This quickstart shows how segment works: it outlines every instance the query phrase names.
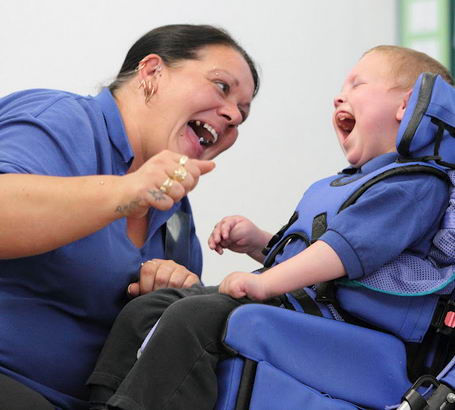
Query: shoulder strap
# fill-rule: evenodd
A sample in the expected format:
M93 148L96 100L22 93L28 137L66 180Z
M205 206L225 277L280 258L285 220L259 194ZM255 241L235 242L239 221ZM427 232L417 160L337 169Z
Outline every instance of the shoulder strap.
M340 212L356 202L364 192L377 183L385 179L395 176L415 174L431 174L449 183L451 182L446 172L439 168L421 163L417 164L403 165L389 169L367 181L346 200L341 206L338 212Z

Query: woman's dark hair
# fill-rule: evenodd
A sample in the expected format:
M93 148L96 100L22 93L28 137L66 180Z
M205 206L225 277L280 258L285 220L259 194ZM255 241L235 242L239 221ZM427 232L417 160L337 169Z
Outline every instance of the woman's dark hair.
M143 58L152 53L160 56L166 64L170 66L175 63L181 60L198 59L198 51L205 46L214 45L223 45L231 47L241 54L249 66L254 82L254 91L253 96L257 94L259 87L259 78L257 70L253 61L243 48L224 30L210 25L201 25L177 24L175 25L167 25L156 28L148 32L135 42L128 52L124 62L116 79L109 86L110 91L113 92L124 82L134 75L136 69Z

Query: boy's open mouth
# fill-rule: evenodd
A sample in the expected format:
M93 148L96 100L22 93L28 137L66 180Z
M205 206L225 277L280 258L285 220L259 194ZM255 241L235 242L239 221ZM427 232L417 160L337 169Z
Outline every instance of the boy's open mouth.
M335 119L337 127L345 134L345 136L349 135L352 131L355 126L356 122L356 121L353 115L345 111L341 111L336 114Z
M216 143L218 139L218 134L216 130L210 125L202 121L198 120L192 120L188 122L188 124L199 138L199 143L204 146L212 145Z

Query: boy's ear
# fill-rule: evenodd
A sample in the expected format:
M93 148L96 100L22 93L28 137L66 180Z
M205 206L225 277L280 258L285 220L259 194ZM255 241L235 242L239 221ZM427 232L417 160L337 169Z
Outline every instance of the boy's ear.
M401 121L403 119L405 111L407 107L410 97L412 93L412 89L410 89L403 97L403 98L399 106L397 111L396 116L397 121Z

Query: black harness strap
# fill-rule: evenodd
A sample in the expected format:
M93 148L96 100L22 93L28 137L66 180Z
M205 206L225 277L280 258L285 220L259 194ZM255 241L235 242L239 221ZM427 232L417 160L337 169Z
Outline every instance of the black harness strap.
M250 402L253 388L257 365L257 362L249 359L245 359L245 361L240 383L239 388L237 399L235 407L235 410L248 410L250 407Z
M325 212L314 217L312 225L311 243L315 242L326 232L327 228L327 213Z
M298 218L298 213L296 212L295 211L287 223L272 237L266 246L262 251L263 255L267 255L270 251L273 246L282 238L285 232Z
M310 314L316 316L323 317L322 313L318 305L307 293L304 289L300 289L290 292L290 293L302 307L305 313Z

